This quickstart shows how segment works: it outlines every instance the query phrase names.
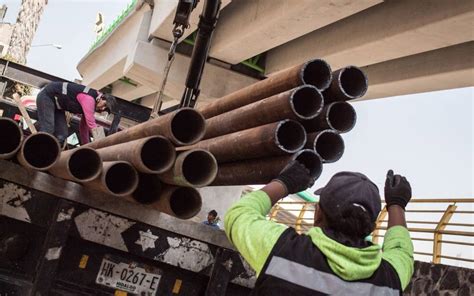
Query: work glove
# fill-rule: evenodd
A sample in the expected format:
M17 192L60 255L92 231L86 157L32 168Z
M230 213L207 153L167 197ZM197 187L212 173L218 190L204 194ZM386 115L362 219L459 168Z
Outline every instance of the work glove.
M296 160L293 160L281 171L278 177L273 180L280 182L286 187L287 194L291 194L299 192L304 190L313 185L315 180L311 177L310 172L305 166Z
M387 208L393 205L398 205L404 209L412 197L412 193L410 184L404 176L398 175L394 175L393 170L388 170L387 174L384 192L385 192L385 199Z

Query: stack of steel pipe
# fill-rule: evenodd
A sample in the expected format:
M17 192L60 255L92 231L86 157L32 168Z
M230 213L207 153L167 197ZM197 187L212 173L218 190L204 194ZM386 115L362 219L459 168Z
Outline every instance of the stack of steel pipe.
M322 171L322 164L335 162L342 157L345 146L341 134L349 131L354 127L356 120L355 110L347 101L362 97L367 91L368 84L366 76L360 69L354 66L348 66L333 72L328 64L320 59L315 59L272 75L266 79L237 91L198 108L206 119L206 131L202 141L195 144L176 148L180 152L195 149L205 149L213 154L220 166L217 175L212 185L235 185L264 184L272 180L291 161L295 159L303 163L309 170L314 179L318 178Z

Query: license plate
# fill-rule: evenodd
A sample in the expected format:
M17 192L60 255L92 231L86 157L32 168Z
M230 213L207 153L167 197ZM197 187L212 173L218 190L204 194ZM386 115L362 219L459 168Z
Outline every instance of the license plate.
M155 295L161 278L161 271L155 268L132 262L122 262L125 260L117 260L114 258L108 257L104 257L101 264L95 283L124 291L132 294L147 295Z

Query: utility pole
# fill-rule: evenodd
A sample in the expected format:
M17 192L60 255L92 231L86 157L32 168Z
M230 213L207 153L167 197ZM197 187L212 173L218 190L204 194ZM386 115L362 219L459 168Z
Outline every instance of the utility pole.
M45 7L49 0L22 0L21 6L17 18L12 34L10 42L8 54L10 59L18 63L25 64L27 55L31 46L32 41L36 32Z

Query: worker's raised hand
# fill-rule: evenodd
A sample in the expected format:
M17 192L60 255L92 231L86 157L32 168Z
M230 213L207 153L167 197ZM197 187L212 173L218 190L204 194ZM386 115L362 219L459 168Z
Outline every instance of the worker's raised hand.
M385 186L385 200L388 208L392 205L398 205L404 209L412 197L412 193L410 184L405 177L397 174L395 176L393 170L388 170L387 174Z
M297 161L293 160L280 172L279 176L275 179L283 184L286 188L288 194L296 193L304 190L313 185L314 181L310 174L310 172L304 165Z

